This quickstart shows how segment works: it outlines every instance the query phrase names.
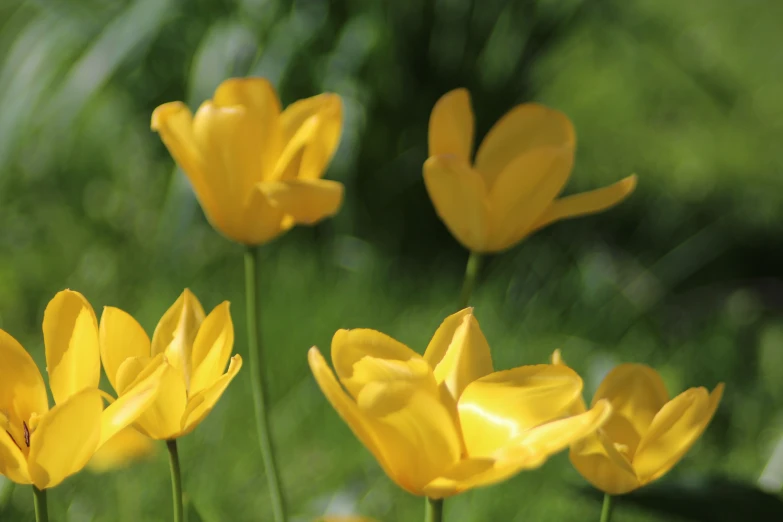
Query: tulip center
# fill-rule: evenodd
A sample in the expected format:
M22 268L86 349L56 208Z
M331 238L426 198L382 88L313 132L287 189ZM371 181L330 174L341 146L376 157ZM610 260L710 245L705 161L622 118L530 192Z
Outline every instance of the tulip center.
M32 413L29 424L25 420L14 422L10 415L5 411L0 411L0 430L4 430L14 443L22 452L25 456L29 451L30 443L31 439L31 435L37 425L38 416Z

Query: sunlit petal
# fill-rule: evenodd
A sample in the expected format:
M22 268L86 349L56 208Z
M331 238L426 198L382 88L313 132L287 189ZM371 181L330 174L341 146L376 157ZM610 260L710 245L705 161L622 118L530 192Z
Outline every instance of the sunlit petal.
M30 418L33 413L42 414L48 410L48 403L47 394L43 379L33 359L11 335L0 329L0 407L11 409L0 413L6 416L9 422L18 425ZM10 459L8 465L13 466L14 459Z
M182 430L182 419L187 405L187 394L184 380L181 373L168 363L162 362L163 370L160 376L159 389L156 399L137 420L137 425L145 433L154 439L165 440L179 436Z
M192 370L191 357L193 346L198 330L205 318L205 314L202 305L193 293L186 288L176 301L164 314L160 320L153 334L151 346L151 355L165 353L169 363L182 373L185 383L189 383Z
M150 341L145 331L133 317L120 309L112 307L105 307L101 317L99 329L100 337L100 351L104 370L113 388L119 393L117 382L117 374L120 366L127 358L150 356Z
M128 387L120 397L109 405L103 412L101 416L101 436L98 446L99 448L119 432L133 423L154 403L158 396L161 378L165 368L162 364L157 370L141 380Z
M435 105L432 111L429 122L429 156L452 155L467 164L471 164L474 132L474 118L471 106L470 95L466 89L460 88L451 91L442 96Z
M234 342L234 329L229 309L230 305L227 300L214 308L206 318L199 329L194 342L192 355L193 375L190 383L189 394L194 395L214 384L223 374L231 354Z
M234 355L225 374L213 381L210 386L204 389L197 394L190 397L183 418L183 428L182 435L189 433L208 415L222 395L227 387L242 367L242 358L238 355Z

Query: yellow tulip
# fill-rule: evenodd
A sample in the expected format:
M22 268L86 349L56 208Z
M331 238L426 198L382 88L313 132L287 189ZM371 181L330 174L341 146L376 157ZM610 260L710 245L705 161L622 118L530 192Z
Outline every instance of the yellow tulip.
M152 439L142 434L133 427L128 427L120 431L105 443L93 456L88 464L88 470L97 473L102 473L127 467L134 462L153 455L156 447Z
M297 101L283 111L274 89L267 80L260 78L233 78L225 81L218 87L212 100L204 101L194 116L182 102L170 102L157 107L151 117L151 128L157 132L175 160L186 174L207 217L213 227L232 240L249 245L256 245L269 241L297 224L312 224L337 212L342 202L343 187L340 183L321 179L338 145L342 129L342 103L338 95L327 93Z
M133 383L163 365L160 389L157 399L137 421L135 427L155 440L168 440L178 438L190 432L207 416L242 366L242 358L238 355L231 356L234 339L234 331L227 301L215 307L207 317L198 299L187 288L162 317L155 330L151 341L143 329L133 317L118 308L106 307L100 321L100 353L104 370L112 386L121 399Z
M511 110L493 126L481 144L473 162L474 120L468 90L458 89L445 94L436 104L431 114L429 126L429 156L424 165L424 182L437 213L455 238L466 248L475 253L497 252L511 247L540 228L559 220L602 211L620 202L634 190L637 176L632 175L610 186L581 194L557 198L568 181L574 161L575 135L572 124L564 114L537 104L522 104Z
M522 470L538 467L550 456L596 430L608 418L611 408L605 400L589 411L575 416L567 416L567 411L581 395L582 381L574 371L562 365L525 366L506 371L494 372L489 347L469 307L449 317L440 325L422 357L401 343L379 332L362 329L337 331L332 342L332 357L337 379L315 346L309 351L309 364L324 394L359 439L372 453L389 477L412 494L438 499L454 495L466 490L504 480Z
M0 437L0 473L18 484L34 484L38 489L52 488L84 467L96 451L121 430L135 421L156 399L162 371L151 372L128 387L125 396L104 408L102 393L97 388L100 377L100 365L96 319L89 304L81 294L67 290L58 293L49 303L44 314L43 333L50 388L56 405L50 409L43 379L33 359L11 335L0 329L0 431L5 431L8 436Z
M573 445L570 452L570 460L582 476L596 488L610 495L624 494L657 480L669 471L684 455L702 434L711 420L722 396L724 386L721 382L711 393L703 387L691 388L670 400L662 378L654 369L642 364L621 364L613 369L602 382L593 399L593 404L602 401L610 401L613 412L609 420L598 431Z

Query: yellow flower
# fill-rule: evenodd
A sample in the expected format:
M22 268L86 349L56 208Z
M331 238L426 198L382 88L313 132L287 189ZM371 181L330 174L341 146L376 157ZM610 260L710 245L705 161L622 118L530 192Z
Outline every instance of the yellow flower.
M43 379L33 359L11 335L0 329L0 430L9 436L0 436L0 473L19 484L34 484L38 489L52 488L84 467L96 451L122 429L135 421L154 401L158 392L160 372L151 373L128 387L125 396L104 409L102 393L97 389L100 377L100 365L96 319L89 304L81 294L67 290L58 293L48 304L44 315L43 328L46 361L50 386L56 405L50 409Z
M339 96L327 93L297 101L283 111L274 89L267 80L260 78L233 78L225 81L218 87L212 100L204 101L194 116L182 102L172 102L161 105L152 113L151 128L158 132L173 157L186 174L210 223L225 236L240 243L254 245L269 241L297 224L312 224L337 212L342 201L343 187L340 183L321 179L338 145L342 129L342 104Z
M496 252L509 248L537 230L556 221L604 210L620 202L632 192L636 184L636 176L632 175L610 186L589 192L557 199L569 178L574 160L575 136L572 124L564 114L537 104L522 104L511 110L493 126L479 147L474 162L471 161L474 136L474 118L467 89L458 89L445 94L433 108L429 125L429 157L424 165L424 179L430 197L439 216L457 240L468 249L476 253Z
M570 452L571 462L584 478L599 490L612 495L627 493L658 479L668 472L685 454L706 429L720 401L725 386L721 382L711 393L703 387L689 389L670 400L661 376L653 369L643 364L621 364L612 370L601 383L593 399L593 405L600 401L609 401L613 408L612 416L598 431L573 445Z
M597 429L608 418L611 408L605 400L581 415L566 417L567 410L581 395L582 381L574 371L562 365L526 366L494 373L489 348L470 307L448 317L436 331L423 357L397 341L376 331L362 329L337 331L332 342L332 359L339 382L317 349L311 348L308 362L324 394L359 439L372 453L389 477L412 494L435 498L448 497L469 489L501 481L522 470L538 467L550 456Z
M162 317L155 330L151 342L143 329L133 317L118 308L106 307L100 320L100 352L105 372L112 386L122 399L134 381L163 366L160 389L157 399L137 421L135 426L149 437L159 440L175 439L192 431L210 412L242 365L241 356L234 355L225 372L233 348L234 332L227 301L215 307L207 317L198 299L187 288Z
M88 464L88 470L97 473L102 473L126 467L134 462L153 455L156 446L152 440L131 426L120 431L105 443L93 456Z

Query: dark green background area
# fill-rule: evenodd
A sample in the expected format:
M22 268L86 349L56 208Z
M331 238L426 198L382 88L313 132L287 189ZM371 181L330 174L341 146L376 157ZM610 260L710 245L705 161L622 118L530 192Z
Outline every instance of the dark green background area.
M160 103L182 99L194 110L229 75L262 75L274 82L284 104L325 91L340 93L346 108L342 144L326 176L346 184L346 202L338 216L311 229L296 229L262 249L265 342L283 479L296 520L310 520L325 512L360 512L385 522L420 520L423 502L400 491L384 474L323 398L308 370L305 351L314 344L326 352L337 328L369 327L382 330L421 352L443 317L454 311L466 256L435 215L421 179L429 113L438 96L458 86L471 90L479 138L513 105L534 100L564 111L575 122L578 138L577 161L567 193L598 187L638 172L640 185L630 200L602 215L552 225L507 252L487 259L474 303L498 369L545 361L556 347L583 376L588 398L610 366L622 361L646 362L661 371L673 396L690 386L728 384L721 407L701 441L659 485L618 504L615 521L706 520L735 520L738 512L757 520L780 520L780 502L753 489L760 480L776 495L783 476L783 190L783 3L776 0L516 0L281 1L273 0L0 0L0 326L23 342L44 368L40 324L45 304L65 286L83 292L99 312L105 304L129 310L151 333L157 319L186 286L209 308L230 299L237 332L236 352L245 355L241 248L223 239L208 226L185 180L148 124L151 112ZM269 520L264 478L255 440L247 367L203 425L181 442L185 488L204 522ZM448 522L598 520L600 505L562 454L538 470L446 502ZM56 522L171 520L167 464L162 451L153 460L102 477L83 472L49 494ZM32 506L29 488L17 488L3 520L29 520Z

